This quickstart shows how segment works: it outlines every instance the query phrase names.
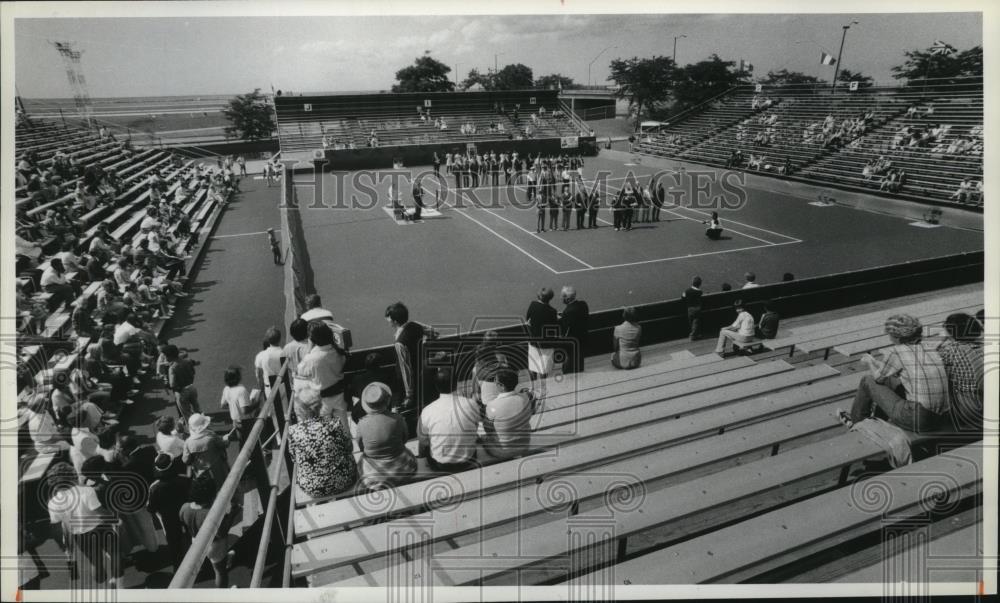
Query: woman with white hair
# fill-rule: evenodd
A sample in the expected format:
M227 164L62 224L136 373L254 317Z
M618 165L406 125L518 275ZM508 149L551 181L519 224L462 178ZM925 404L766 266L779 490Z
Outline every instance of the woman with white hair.
M349 489L357 480L358 474L353 455L353 445L348 426L344 425L339 418L332 416L321 416L321 399L319 390L308 386L299 390L295 396L294 408L297 422L288 428L289 448L296 467L296 480L300 488L313 498L327 497Z
M940 425L942 417L949 411L949 382L944 362L935 348L921 344L923 329L919 319L905 314L889 316L885 323L885 331L893 345L877 359L866 353L862 358L870 370L861 380L850 412L838 410L838 415L842 423L849 428L858 422L873 416L881 416L900 428L914 432L932 431Z

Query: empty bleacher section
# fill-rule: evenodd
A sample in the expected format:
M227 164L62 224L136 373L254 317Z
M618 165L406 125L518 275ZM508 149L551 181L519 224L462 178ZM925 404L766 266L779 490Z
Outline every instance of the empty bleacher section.
M438 93L354 94L311 96L280 96L275 98L278 132L283 154L322 149L336 151L421 145L437 145L555 139L592 135L588 126L564 107L555 90L526 90L522 91Z
M679 115L673 122L638 143L638 151L718 167L734 167L916 200L975 206L982 206L983 93L980 81L965 84L933 87L871 88L854 91L816 87L753 88L741 86L695 110ZM900 184L886 178L894 173L903 177ZM966 195L955 194L966 178Z

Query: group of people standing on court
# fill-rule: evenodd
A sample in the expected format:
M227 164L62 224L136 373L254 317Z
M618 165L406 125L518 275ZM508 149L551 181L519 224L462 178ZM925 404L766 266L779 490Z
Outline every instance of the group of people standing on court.
M569 230L571 218L575 211L575 229L598 228L598 213L601 206L600 196L596 186L588 192L564 180L557 194L554 171L543 165L536 179L529 173L528 200L534 202L537 210L536 233L546 232L546 216L548 216L548 230ZM651 183L643 187L629 183L617 192L608 195L606 206L611 209L614 231L630 231L634 222L644 223L659 222L666 191L660 183L655 189Z

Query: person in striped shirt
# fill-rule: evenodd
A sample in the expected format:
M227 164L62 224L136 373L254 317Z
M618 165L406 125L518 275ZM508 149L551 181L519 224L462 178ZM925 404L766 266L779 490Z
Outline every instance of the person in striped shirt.
M877 359L866 353L862 358L870 370L860 381L850 413L838 411L841 422L850 428L855 423L873 416L879 416L908 431L923 432L939 429L949 408L949 381L944 362L937 350L922 343L923 327L918 319L906 314L895 314L885 321L885 331L893 344Z

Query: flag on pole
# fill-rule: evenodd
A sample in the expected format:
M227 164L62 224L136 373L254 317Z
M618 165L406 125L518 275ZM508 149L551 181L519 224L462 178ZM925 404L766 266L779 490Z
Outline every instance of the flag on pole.
M930 49L932 55L948 55L956 51L956 48L940 40L936 40Z
M825 52L821 52L821 64L831 66L836 63L836 59L831 55L830 55Z

